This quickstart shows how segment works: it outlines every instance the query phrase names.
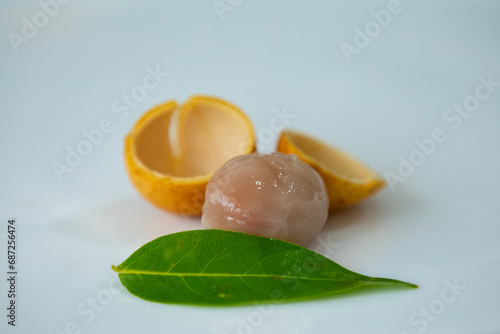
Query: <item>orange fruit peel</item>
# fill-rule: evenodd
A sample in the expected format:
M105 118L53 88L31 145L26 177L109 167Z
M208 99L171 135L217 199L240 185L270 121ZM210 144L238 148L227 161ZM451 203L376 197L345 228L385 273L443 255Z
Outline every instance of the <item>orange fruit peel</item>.
M288 130L284 130L281 134L278 143L277 151L286 154L295 154L319 173L325 183L330 203L330 211L333 211L344 208L361 201L369 197L384 187L386 183L382 177L370 168L353 157L335 147L310 136L297 132Z
M132 184L145 199L161 208L185 215L200 215L204 203L206 187L213 173L227 161L238 155L255 152L255 134L251 121L239 108L228 102L218 98L206 96L193 96L182 105L172 100L159 105L146 112L138 119L125 139L124 155L127 172Z

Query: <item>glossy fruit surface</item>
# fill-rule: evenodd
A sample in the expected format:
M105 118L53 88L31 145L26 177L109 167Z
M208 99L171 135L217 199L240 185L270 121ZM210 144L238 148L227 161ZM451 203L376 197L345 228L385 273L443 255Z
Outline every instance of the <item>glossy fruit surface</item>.
M202 223L204 227L236 231L284 240L299 244L305 245L312 241L322 229L328 217L328 198L323 180L311 167L300 160L297 156L278 153L270 154L251 154L239 156L232 159L225 164L214 174L207 187L205 203L203 210Z

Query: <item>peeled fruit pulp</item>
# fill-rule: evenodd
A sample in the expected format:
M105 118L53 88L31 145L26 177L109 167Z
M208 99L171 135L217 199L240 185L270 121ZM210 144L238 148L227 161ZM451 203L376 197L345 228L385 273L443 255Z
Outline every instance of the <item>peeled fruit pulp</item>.
M314 239L324 226L328 216L328 197L324 183L320 176L308 165L302 162L297 156L278 153L266 154L259 154L255 153L235 157L223 165L212 177L207 187L205 203L203 208L202 223L204 227L236 231L284 240L299 244L306 245Z
M373 170L351 156L335 147L310 136L289 130L285 130L281 135L278 144L277 151L287 154L295 154L319 173L325 182L330 202L330 210L335 210L344 208L361 201L372 195L384 187L386 183L384 179Z
M241 154L247 154L255 151L255 136L252 124L246 115L234 105L221 99L205 96L193 96L181 106L172 100L153 108L142 115L125 139L125 163L130 180L141 195L153 204L167 210L186 215L200 215L205 198L206 187L213 173L230 159Z

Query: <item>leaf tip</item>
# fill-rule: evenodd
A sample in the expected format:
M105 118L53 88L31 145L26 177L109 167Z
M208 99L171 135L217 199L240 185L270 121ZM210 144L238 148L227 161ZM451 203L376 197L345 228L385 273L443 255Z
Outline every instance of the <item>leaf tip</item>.
M411 288L416 289L420 287L416 284L411 283L402 281L395 281L396 284L402 286L409 288Z
M374 284L388 285L406 287L415 289L420 287L416 284L411 283L403 281L392 279L382 278L376 277L378 278L374 278L370 279L371 283Z

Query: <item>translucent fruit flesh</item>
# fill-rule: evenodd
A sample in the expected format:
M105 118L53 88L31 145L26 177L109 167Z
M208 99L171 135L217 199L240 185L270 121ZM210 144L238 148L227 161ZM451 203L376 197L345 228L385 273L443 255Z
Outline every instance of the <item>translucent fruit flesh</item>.
M202 223L205 228L215 228L242 232L280 239L299 244L305 245L312 241L322 229L327 219L329 200L323 180L310 166L302 162L297 156L278 153L270 154L252 154L239 156L230 160L214 174L207 187L205 202L203 209Z

